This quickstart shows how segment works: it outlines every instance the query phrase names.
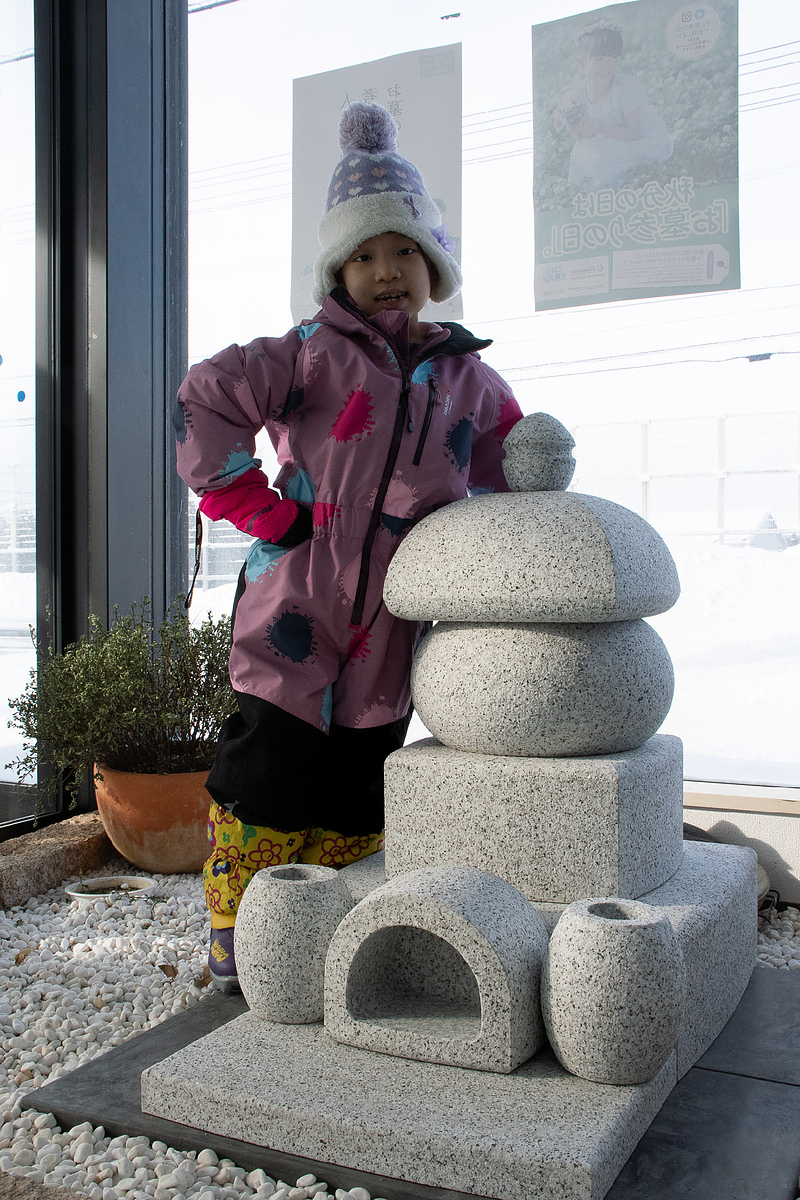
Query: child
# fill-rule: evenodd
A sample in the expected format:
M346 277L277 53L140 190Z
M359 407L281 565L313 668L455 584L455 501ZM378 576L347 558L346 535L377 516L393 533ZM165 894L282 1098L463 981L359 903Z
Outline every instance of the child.
M341 161L334 171L319 232L322 250L315 266L315 299L322 309L280 338L260 338L246 347L233 346L191 369L180 390L176 415L179 473L201 497L200 510L213 521L224 518L254 537L237 586L230 671L240 710L225 722L207 787L213 798L209 823L212 852L203 872L212 925L209 968L226 989L236 984L232 929L241 895L255 872L264 866L296 860L340 866L381 849L383 825L383 761L403 743L410 716L409 667L424 626L392 617L381 600L386 568L403 535L425 515L474 491L505 490L502 441L522 413L505 383L475 353L487 345L456 324L425 323L418 316L429 298L441 302L458 291L462 279L438 212L414 166L396 153L396 126L381 106L354 103L340 120ZM254 455L255 435L264 426L274 443L281 469L273 492Z
M638 81L618 71L623 49L623 41L620 29L603 18L586 26L576 38L578 50L577 62L584 78L565 94L554 114L556 127L567 130L578 138L571 153L568 182L584 191L596 190L617 182L629 168L645 161L662 161L671 157L675 138L668 134L663 120L648 104L645 90Z

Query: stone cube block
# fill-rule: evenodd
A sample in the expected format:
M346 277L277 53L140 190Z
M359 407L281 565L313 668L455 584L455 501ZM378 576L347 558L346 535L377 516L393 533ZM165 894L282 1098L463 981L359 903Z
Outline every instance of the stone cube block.
M532 1056L545 1040L539 1000L540 973L548 941L545 924L535 909L512 885L486 872L465 866L413 871L393 879L370 893L342 920L331 941L325 968L325 1028L334 1039L348 1045L422 1061L508 1073Z
M758 910L757 855L751 848L687 841L681 870L660 887L640 898L648 904L661 908L671 921L680 945L686 969L686 997L677 1046L677 1066L679 1079L698 1060L733 1014L746 987L756 961Z
M515 885L529 900L562 903L605 894L635 899L666 882L680 868L683 852L682 827L682 743L671 735L655 735L642 746L625 754L582 758L517 758L467 753L445 747L430 738L390 754L385 765L386 823L386 871L389 878L420 867L464 865L489 871Z

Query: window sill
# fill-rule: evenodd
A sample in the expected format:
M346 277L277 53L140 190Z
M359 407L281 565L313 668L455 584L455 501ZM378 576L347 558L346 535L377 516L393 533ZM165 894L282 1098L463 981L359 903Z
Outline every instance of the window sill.
M800 817L800 788L706 783L694 781L684 781L684 808L695 809L708 809L729 812L735 811L772 814Z

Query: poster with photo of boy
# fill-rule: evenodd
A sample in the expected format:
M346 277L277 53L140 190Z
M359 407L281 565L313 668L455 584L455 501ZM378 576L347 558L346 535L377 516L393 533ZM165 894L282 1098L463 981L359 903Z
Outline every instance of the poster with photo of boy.
M740 287L738 217L738 0L679 6L675 0L633 0L532 27L534 144L535 298L537 311L637 298L734 289Z
M313 267L320 250L317 232L332 171L341 157L338 147L338 124L343 110L354 100L380 104L390 112L398 126L398 152L417 166L440 212L457 260L461 260L461 162L462 120L461 43L395 55L369 62L295 79L293 97L292 224L292 315L295 322L314 315L318 307L312 299ZM429 303L423 311L423 320L458 320L464 315L460 293L443 303Z

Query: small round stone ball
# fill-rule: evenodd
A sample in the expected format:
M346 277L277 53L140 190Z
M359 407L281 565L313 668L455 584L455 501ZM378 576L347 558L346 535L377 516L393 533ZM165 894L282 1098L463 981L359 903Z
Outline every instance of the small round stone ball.
M504 441L505 459L503 463L504 474L511 490L517 492L566 490L573 476L576 464L572 454L575 441L565 426L547 413L535 413L524 417L514 425Z

